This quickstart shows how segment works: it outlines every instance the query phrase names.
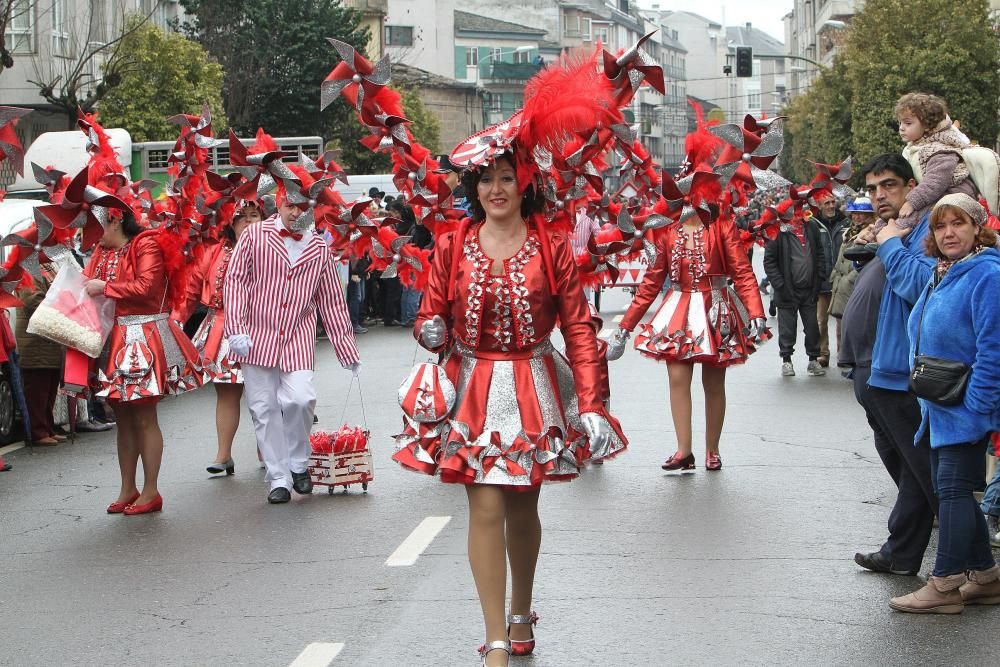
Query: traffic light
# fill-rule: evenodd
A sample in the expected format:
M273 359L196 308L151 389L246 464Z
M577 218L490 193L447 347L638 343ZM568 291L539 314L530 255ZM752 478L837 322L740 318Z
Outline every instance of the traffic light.
M736 77L753 77L753 55L751 46L736 46Z

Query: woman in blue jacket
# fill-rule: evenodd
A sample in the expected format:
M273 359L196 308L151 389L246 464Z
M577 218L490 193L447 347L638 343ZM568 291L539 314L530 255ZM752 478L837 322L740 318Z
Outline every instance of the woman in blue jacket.
M912 310L908 325L912 368L919 328L919 354L966 363L971 369L961 404L946 406L921 399L922 424L915 438L929 437L933 480L939 500L940 535L935 565L926 585L913 593L892 599L889 606L901 612L959 614L966 604L1000 604L1000 571L993 557L985 520L972 492L983 485L985 474L985 453L991 432L1000 430L1000 253L994 248L998 236L986 226L986 211L966 194L950 194L941 199L932 211L926 245L927 254L938 261L931 280Z

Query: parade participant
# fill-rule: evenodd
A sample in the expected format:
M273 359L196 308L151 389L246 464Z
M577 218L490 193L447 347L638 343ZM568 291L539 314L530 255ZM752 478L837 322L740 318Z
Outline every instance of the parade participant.
M157 403L163 395L182 393L202 385L203 377L199 355L181 329L169 317L171 282L181 280L177 273L180 262L168 261L167 253L179 253L160 230L143 231L132 216L114 211L83 273L87 276L86 290L89 295L103 295L114 300L116 320L98 363L97 378L91 389L112 404L117 422L117 442L121 484L119 496L107 509L108 513L140 514L162 510L163 502L157 484L164 440L157 419ZM143 486L141 494L136 485L136 468L141 458L143 469Z
M446 354L445 369L460 395L448 418L452 427L429 441L410 429L396 437L399 449L393 458L406 467L466 485L470 511L468 552L486 623L486 654L509 651L503 613L508 553L512 579L510 639L524 653L534 647L531 605L533 582L541 536L537 505L542 482L574 478L585 460L606 456L612 434L602 403L596 341L567 238L547 231L543 219L536 215L543 201L531 186L522 191L512 158L503 157L463 177L473 208L473 222L440 238L415 329L420 341L428 349ZM548 337L559 320L571 366L555 351ZM486 664L503 664L493 655ZM551 269L545 267L545 256L551 257Z
M781 225L779 236L765 246L763 265L773 291L772 301L778 311L779 329L779 351L782 361L781 376L795 376L792 358L796 337L796 320L801 319L804 336L804 345L809 361L806 372L811 376L821 376L826 374L818 359L821 353L817 309L818 297L829 278L830 268L819 225L807 212L803 215L796 211L791 221ZM788 199L779 209L787 208L792 203Z
M909 390L909 343L905 326L913 305L931 277L934 262L924 254L922 244L929 228L925 219L911 230L885 224L880 234L877 256L862 269L844 313L843 338L845 361L856 363L852 375L856 397L873 431L875 448L898 490L888 521L888 536L878 552L857 552L853 558L860 567L876 572L912 576L918 573L929 541L938 504L930 473L930 450L926 443L913 441L921 420L919 405ZM900 154L887 153L875 157L861 169L867 190L882 222L896 219L909 191L916 186L911 167Z
M627 339L669 279L669 286L656 313L636 337L635 348L644 355L667 364L671 414L677 438L677 448L660 467L669 471L692 471L696 467L693 453L691 387L695 364L700 365L705 396L706 426L705 469L716 471L722 468L719 446L726 408L725 381L727 367L744 362L766 335L766 321L756 280L746 255L739 244L733 219L727 218L705 222L696 214L682 223L670 226L657 239L656 261L649 269L610 344L608 359L617 359L623 353Z
M247 400L254 422L257 439L267 471L265 478L269 485L268 503L288 503L291 488L300 494L312 493L312 484L306 465L316 397L313 380L317 311L342 366L356 373L361 366L345 301L328 245L310 228L302 228L299 223L305 207L290 202L286 186L280 182L277 198L278 214L246 230L233 251L224 285L225 331L229 343L230 359L241 366ZM295 172L304 187L312 186L312 179L300 169Z
M926 254L937 262L932 278L914 305L908 321L911 366L916 384L910 383L920 402L921 425L913 440L930 442L932 474L939 499L939 540L934 568L925 586L910 594L892 598L889 606L901 612L959 614L966 604L1000 604L1000 571L992 554L987 524L972 492L981 487L985 474L985 455L992 432L1000 431L1000 306L1000 253L995 249L997 234L986 226L986 210L973 198L964 194L949 194L936 203L930 216L930 231L925 242ZM960 395L949 401L934 400L922 390L918 377L928 372L927 365L943 360L964 365L966 376Z
M206 371L212 380L217 399L216 410L217 452L212 463L205 468L209 473L233 475L234 471L232 452L233 441L239 425L243 390L243 375L239 364L229 359L229 345L224 333L224 309L223 290L225 279L236 244L248 227L262 220L262 210L256 201L246 200L238 203L230 223L221 228L221 242L207 249L189 278L184 305L171 316L178 323L185 322L198 302L209 309L191 340L200 354Z

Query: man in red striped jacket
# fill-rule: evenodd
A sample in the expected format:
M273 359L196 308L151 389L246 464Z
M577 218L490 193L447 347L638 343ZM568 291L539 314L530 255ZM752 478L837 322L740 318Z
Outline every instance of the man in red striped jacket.
M283 188L278 193L278 213L244 232L232 255L224 285L225 333L229 340L232 361L239 361L243 370L247 400L253 418L257 440L267 471L270 503L288 503L291 489L302 495L313 492L306 464L316 395L313 385L317 309L341 365L357 374L360 364L348 311L328 245L310 229L298 230L296 222L303 210L289 202Z

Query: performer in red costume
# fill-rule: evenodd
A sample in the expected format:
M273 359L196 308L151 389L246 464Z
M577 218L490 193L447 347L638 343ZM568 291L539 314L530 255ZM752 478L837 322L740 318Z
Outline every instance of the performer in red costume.
M342 366L356 373L361 366L345 301L328 245L309 227L312 205L305 199L302 204L293 203L288 191L290 187L310 189L314 180L301 169L295 169L296 181L280 182L277 198L278 214L250 227L236 244L224 284L225 331L230 347L230 359L241 364L247 397L270 489L267 501L273 504L289 502L291 488L300 494L312 493L312 484L306 465L316 394L312 384L317 310Z
M90 279L85 288L90 295L102 294L116 301L116 321L99 359L97 376L92 388L113 405L118 428L117 442L121 481L120 496L106 509L110 513L139 514L161 510L163 503L157 484L164 441L157 420L157 403L163 395L182 393L202 385L204 378L199 355L181 329L169 319L171 281L180 278L166 265L164 250L165 234L158 230L143 231L130 214L122 215L115 210L106 226L103 235L83 273ZM140 494L136 484L136 467L141 457L145 482Z
M245 200L237 203L231 223L221 228L221 242L207 249L190 276L183 306L171 318L180 324L188 320L198 302L207 307L208 312L192 339L203 360L204 367L211 379L217 395L216 424L218 444L217 454L206 470L213 474L233 474L232 444L239 425L243 390L243 374L239 364L229 359L229 345L224 333L224 314L223 286L236 243L249 226L262 221L261 207L256 201Z

